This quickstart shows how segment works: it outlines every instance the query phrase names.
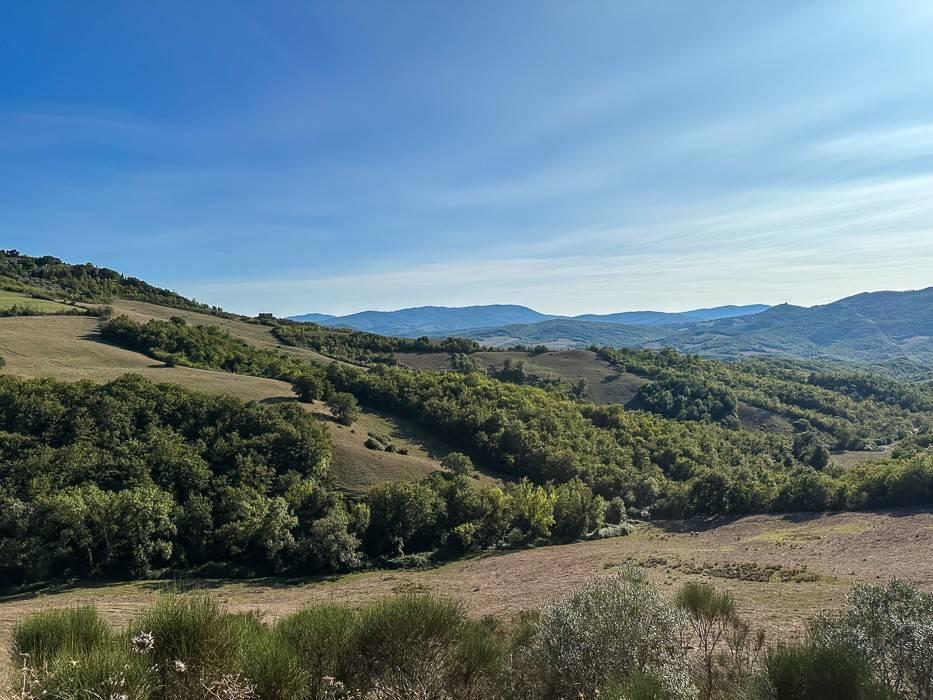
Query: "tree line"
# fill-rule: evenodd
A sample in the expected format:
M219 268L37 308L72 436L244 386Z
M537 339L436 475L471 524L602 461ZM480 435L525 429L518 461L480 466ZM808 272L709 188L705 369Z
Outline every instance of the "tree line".
M273 320L273 334L284 344L310 349L329 357L351 363L370 366L376 364L398 364L394 353L402 352L425 353L471 353L481 350L480 345L472 340L453 337L433 340L425 336L415 339L385 336L347 328L338 328L309 323Z

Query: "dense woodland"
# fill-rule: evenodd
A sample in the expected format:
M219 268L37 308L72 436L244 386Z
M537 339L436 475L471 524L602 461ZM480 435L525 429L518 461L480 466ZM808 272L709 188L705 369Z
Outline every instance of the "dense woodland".
M129 375L104 385L0 377L0 583L6 586L58 578L147 576L167 567L194 567L213 561L261 569L317 570L328 554L317 549L318 538L312 535L321 522L346 521L342 502L324 486L332 449L325 429L296 405L267 406L188 391L174 385L156 385L137 376Z
M381 365L366 369L335 363L326 367L296 362L280 375L280 353L256 349L221 333L179 323L153 321L144 325L118 318L104 325L105 335L158 357L163 352L182 362L189 355L198 366L231 367L229 356L218 348L235 347L250 358L246 365L263 376L288 377L289 372L302 375L304 398L325 400L334 392L352 394L359 403L412 419L470 456L476 462L541 485L579 480L605 501L621 497L627 506L671 516L825 509L928 502L931 456L925 452L907 461L852 470L844 474L825 469L823 433L802 420L796 437L733 430L711 422L670 420L644 412L565 399L545 390L504 382L475 373L421 373L398 367ZM668 365L697 360L671 353L660 360ZM165 332L171 346L155 346L153 328ZM816 386L811 391L840 400L838 395ZM816 428L832 425L817 413ZM900 480L910 481L916 488L900 487ZM862 405L842 397L864 413ZM106 329L121 328L119 336Z
M417 483L384 484L359 501L347 500L329 488L327 476L332 446L324 428L296 402L269 406L199 393L129 375L104 385L0 378L0 588L65 578L147 577L166 570L193 570L212 564L226 572L303 574L348 570L376 560L388 565L404 555L435 552L443 557L479 548L571 539L600 531L607 519L617 525L626 517L621 501L606 503L579 480L537 487L525 480L504 490L494 487L477 489L469 475L473 465L464 455L446 460L457 472L438 472Z
M654 379L661 386L644 388L645 407L675 418L732 421L731 412L723 410L738 401L777 413L819 431L833 449L863 449L896 441L925 426L925 419L917 413L933 411L933 386L929 383L907 383L835 366L780 360L750 359L733 364L680 353L669 349L658 351L604 348L593 348L600 356L618 369ZM691 410L691 400L695 396L702 406Z

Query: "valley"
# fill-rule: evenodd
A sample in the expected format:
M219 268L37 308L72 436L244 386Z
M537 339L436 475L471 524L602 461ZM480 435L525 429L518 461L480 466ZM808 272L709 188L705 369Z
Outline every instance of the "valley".
M14 624L32 613L93 603L110 626L126 625L175 590L198 591L233 613L254 613L270 624L324 602L360 609L389 597L438 594L457 601L470 618L517 621L601 575L634 565L671 599L688 583L707 583L730 595L744 620L774 643L798 638L811 616L840 607L852 586L896 578L933 593L933 531L929 387L835 365L811 364L792 358L723 362L675 352L606 347L490 349L461 340L424 341L228 314L172 299L172 307L136 298L72 299L58 306L0 319L2 376L100 384L113 401L146 396L147 415L129 444L153 441L153 477L164 481L162 460L174 461L159 429L143 428L177 386L224 400L198 420L219 420L217 409L242 416L244 434L211 427L198 439L177 433L198 458L216 470L215 517L232 518L201 543L189 544L191 521L196 501L168 481L158 497L185 505L172 525L147 521L156 550L136 545L147 561L129 576L112 573L29 579L0 596L0 644L8 644ZM39 468L52 483L102 460L100 479L113 479L105 441L90 462L74 461L78 445L48 443L62 453L63 477L43 452L9 471L11 493L23 503L44 483L28 471ZM256 460L288 459L285 437L293 428L327 444L302 482L295 473L272 480ZM22 430L49 430L28 386L3 388L28 408ZM76 487L82 498L141 496L140 486L104 493L84 482ZM97 411L89 407L58 412L64 432L86 430L74 417ZM349 420L342 417L340 395L361 405ZM273 421L265 438L247 416ZM196 410L197 394L182 394L185 411ZM120 378L130 373L157 383L161 388ZM44 387L68 400L68 384ZM223 454L230 449L247 451L231 463ZM120 550L94 555L116 563ZM176 564L157 552L183 552ZM242 504L226 515L233 494ZM40 496L37 507L60 507ZM8 433L9 450L23 445ZM69 552L67 538L52 551Z

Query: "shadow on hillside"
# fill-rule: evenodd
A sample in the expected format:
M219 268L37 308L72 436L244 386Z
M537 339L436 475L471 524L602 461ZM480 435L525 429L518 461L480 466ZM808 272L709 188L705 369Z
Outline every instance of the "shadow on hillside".
M677 534L683 534L707 532L736 522L745 518L766 516L772 518L777 522L794 525L806 524L811 522L849 516L868 515L881 515L889 517L908 517L918 515L933 514L933 507L926 506L864 510L826 511L787 513L752 513L742 516L727 517L723 516L714 516L702 518L691 518L679 520L655 520L650 523L665 532Z
M736 522L739 518L734 517L715 516L704 518L692 518L680 520L657 520L649 521L652 525L665 532L677 534L686 534L694 532L704 532L714 530L720 527Z

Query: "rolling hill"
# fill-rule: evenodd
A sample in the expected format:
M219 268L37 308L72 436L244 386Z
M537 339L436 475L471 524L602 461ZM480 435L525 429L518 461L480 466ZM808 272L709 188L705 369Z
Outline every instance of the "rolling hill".
M666 324L622 324L570 319L551 320L537 323L466 330L461 334L492 346L545 344L553 348L585 347L592 344L651 348L672 347L681 351L723 359L735 359L756 355L847 361L877 365L894 362L913 368L912 373L929 375L933 366L933 286L922 290L901 292L872 292L860 294L827 304L808 308L782 304L761 312L725 318Z
M343 327L391 336L416 337L425 335L435 337L447 335L456 330L515 324L527 324L555 318L523 306L513 305L479 305L481 306L453 307L427 306L408 308L395 311L365 311L345 316L322 318L324 314L308 314L290 317L289 320L310 321L332 326Z
M392 311L368 311L342 316L314 313L291 316L289 320L356 329L391 336L419 336L440 337L472 330L503 326L538 323L550 320L571 320L634 325L663 325L683 323L693 323L704 320L754 314L770 308L766 305L757 304L745 306L732 305L674 313L653 311L634 311L609 314L586 314L573 317L545 314L523 306L511 305L494 305L459 307L422 306Z
M731 305L700 309L674 313L651 311L645 311L623 312L603 315L595 314L590 314L575 316L574 320L590 321L634 325L663 325L689 323L694 323L700 321L743 316L761 313L771 308L767 305L759 304L741 306Z

